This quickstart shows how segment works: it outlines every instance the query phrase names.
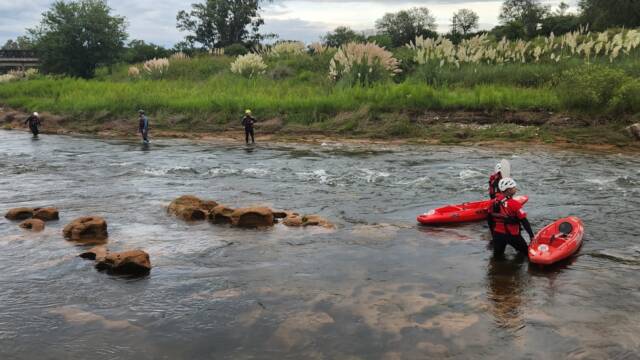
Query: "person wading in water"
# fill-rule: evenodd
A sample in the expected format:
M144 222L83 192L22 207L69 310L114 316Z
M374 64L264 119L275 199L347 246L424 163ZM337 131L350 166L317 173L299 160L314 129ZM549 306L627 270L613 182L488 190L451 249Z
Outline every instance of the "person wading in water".
M149 127L149 122L144 110L139 110L139 131L142 137L144 145L149 143L148 137Z
M501 179L503 178L502 173L502 165L503 164L499 163L495 166L495 172L490 176L489 183L489 193L490 199L495 199L497 194L500 192L498 186Z
M254 133L254 125L256 121L252 116L252 114L251 110L246 110L245 115L242 120L242 125L244 126L245 132L245 138L246 144L249 144L249 137L251 137L251 140L252 144L255 144Z
M36 112L35 112L29 116L25 121L25 124L29 124L28 125L34 137L37 137L39 133L39 128L42 124L41 120L38 113Z
M522 255L527 256L528 252L528 246L521 234L521 229L523 226L529 236L530 242L534 235L531 226L527 218L527 214L522 208L522 204L512 198L517 193L517 183L511 178L503 178L499 183L499 189L501 193L493 200L488 210L489 214L488 222L492 233L493 241L493 249L495 257L502 257L504 253L506 246L509 245L516 249Z

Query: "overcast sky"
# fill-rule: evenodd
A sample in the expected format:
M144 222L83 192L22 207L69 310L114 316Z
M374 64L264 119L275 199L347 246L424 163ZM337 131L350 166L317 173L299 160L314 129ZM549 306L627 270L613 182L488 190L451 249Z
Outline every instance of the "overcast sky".
M438 31L445 32L449 29L452 13L461 8L467 8L479 13L481 29L489 29L498 23L497 19L502 1L490 0L424 0L420 1L400 0L278 0L263 10L265 24L263 31L279 34L281 39L310 42L317 41L321 35L341 25L346 25L358 30L369 30L374 28L375 21L386 13L417 6L427 6L433 13L438 23ZM205 0L107 0L115 14L127 17L130 39L140 39L170 47L185 36L176 30L175 16L179 10L188 9L191 3ZM54 0L0 0L0 45L9 39L24 34L25 28L32 27L38 23L42 14ZM556 6L561 2L554 0L542 0L546 4ZM576 0L565 1L573 5L571 9L575 11Z

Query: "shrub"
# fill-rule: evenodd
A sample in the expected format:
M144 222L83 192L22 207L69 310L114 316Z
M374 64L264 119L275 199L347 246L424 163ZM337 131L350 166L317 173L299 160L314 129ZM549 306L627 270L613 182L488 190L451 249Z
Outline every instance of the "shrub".
M130 66L128 70L128 75L129 77L134 79L140 77L140 70L135 66Z
M329 75L334 80L343 80L352 85L368 85L394 76L402 71L399 67L399 61L394 58L392 53L380 47L374 43L361 44L357 43L350 43L340 48L331 61Z
M285 65L278 65L269 72L269 77L274 80L279 80L291 77L295 74L295 71L289 67Z
M143 69L147 75L151 78L157 79L158 78L162 79L169 68L170 63L168 59L163 58L161 59L154 59L146 61L143 65Z
M283 41L285 42L280 42L274 45L271 49L269 53L270 56L279 57L293 55L298 55L302 54L306 52L306 48L304 43L296 41Z
M567 108L591 111L603 111L612 99L616 91L619 87L630 79L622 70L593 65L587 65L564 72L561 76L559 84L557 88L557 92L562 104Z
M231 65L231 72L250 78L256 76L265 72L267 66L260 55L251 53L246 55L239 56Z
M185 53L180 51L180 52L175 53L170 56L170 60L188 60L190 57L186 54Z
M635 79L625 83L616 90L609 104L611 111L618 113L640 113L640 80Z
M247 48L242 44L236 43L238 44L234 44L227 46L224 50L224 54L231 57L234 57L248 54L249 52Z

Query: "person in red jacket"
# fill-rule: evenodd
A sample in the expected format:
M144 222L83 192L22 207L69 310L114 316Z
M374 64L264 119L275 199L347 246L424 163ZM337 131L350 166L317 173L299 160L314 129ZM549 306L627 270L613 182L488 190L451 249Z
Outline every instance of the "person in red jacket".
M489 183L489 195L491 199L495 199L497 194L500 192L499 189L499 183L502 178L502 165L503 164L499 163L495 166L495 172L490 176Z
M534 236L533 231L521 204L513 198L517 191L517 183L511 178L503 178L499 183L499 189L502 194L497 195L489 209L489 226L492 232L494 256L502 256L507 245L511 246L523 255L527 255L528 251L528 246L521 234L521 229L524 227L529 236L530 242Z

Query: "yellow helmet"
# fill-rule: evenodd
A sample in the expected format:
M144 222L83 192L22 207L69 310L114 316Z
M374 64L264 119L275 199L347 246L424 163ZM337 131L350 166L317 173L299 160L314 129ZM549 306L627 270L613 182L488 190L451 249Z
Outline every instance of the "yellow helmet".
M245 112L246 115L251 115L252 113L253 112L249 109L245 110Z

